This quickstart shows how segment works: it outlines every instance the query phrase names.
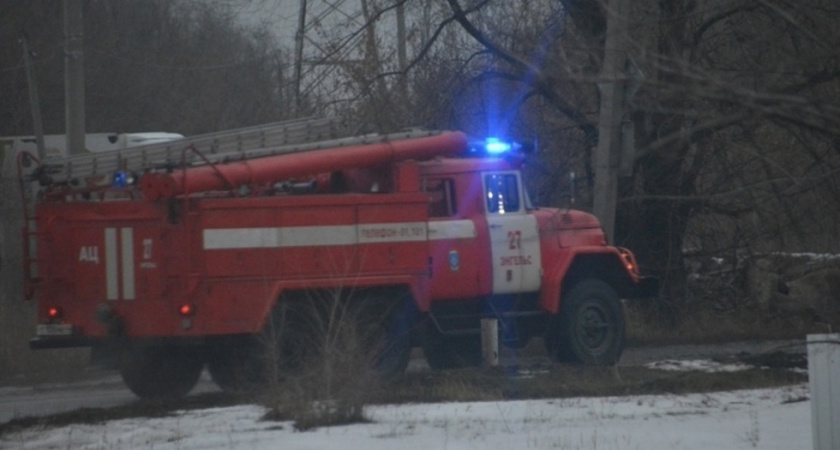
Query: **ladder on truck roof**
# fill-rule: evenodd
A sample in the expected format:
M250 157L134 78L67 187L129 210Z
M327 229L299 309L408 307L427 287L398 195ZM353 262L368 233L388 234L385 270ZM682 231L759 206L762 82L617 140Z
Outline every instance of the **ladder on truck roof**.
M25 176L31 181L38 181L43 185L56 185L71 189L95 189L111 185L114 174L120 171L140 175L152 171L170 171L184 167L194 167L207 164L218 164L276 155L418 138L436 135L441 131L412 129L408 131L383 135L379 134L351 135L352 131L348 125L340 119L332 117L294 120L206 134L154 144L133 147L105 152L79 155L43 162L39 168Z
M218 162L222 160L251 157L248 153L256 149L280 148L339 138L349 133L347 125L338 118L307 118L273 123L194 136L158 143L104 152L75 155L43 162L37 169L27 174L27 179L40 181L44 185L62 185L83 188L112 182L110 178L115 172L122 171L139 174L156 169L168 169L201 163L203 159L195 152L185 152L186 148L194 148L212 162Z

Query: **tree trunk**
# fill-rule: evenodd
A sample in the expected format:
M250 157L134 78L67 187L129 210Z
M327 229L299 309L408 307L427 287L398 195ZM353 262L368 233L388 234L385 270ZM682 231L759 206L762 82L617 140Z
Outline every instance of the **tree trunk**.
M688 223L693 212L692 203L675 199L693 194L694 178L687 179L682 167L683 159L687 153L688 143L681 143L666 154L656 154L639 161L637 176L642 178L638 188L640 200L621 202L617 211L616 244L630 248L637 255L642 272L659 278L662 288L660 294L661 303L673 311L684 305L686 272L683 260L684 239Z
M31 329L34 324L33 305L23 301L22 271L22 248L20 242L20 235L23 224L22 210L17 180L15 174L15 156L10 148L0 143L0 376L14 376L20 372L20 362L28 351L27 344Z

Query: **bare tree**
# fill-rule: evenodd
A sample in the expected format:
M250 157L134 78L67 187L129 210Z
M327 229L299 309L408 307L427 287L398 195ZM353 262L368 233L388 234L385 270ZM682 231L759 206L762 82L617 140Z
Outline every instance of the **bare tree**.
M626 106L626 119L634 126L635 154L631 165L632 175L622 181L617 240L639 252L644 266L664 279L668 299L685 299L685 251L699 248L710 254L828 245L837 248L835 227L837 154L833 147L840 122L834 99L838 93L837 62L830 49L838 37L826 17L838 7L822 0L803 5L780 1L745 1L707 4L687 0L671 2L636 2L626 18L630 22L627 82L632 94ZM505 80L522 85L523 100L537 96L554 108L547 120L580 136L556 152L584 156L576 159L592 183L588 154L597 140L595 127L598 73L603 56L607 3L600 1L565 1L560 11L562 37L545 50L540 40L506 40L504 33L492 32L505 6L494 2L463 2L447 0L455 19L488 56L475 62L484 65L470 81ZM540 101L509 102L518 117L529 117L539 108ZM819 199L819 214L807 214L809 204ZM817 192L832 194L833 204ZM544 37L549 23L540 28ZM825 220L827 210L833 218Z

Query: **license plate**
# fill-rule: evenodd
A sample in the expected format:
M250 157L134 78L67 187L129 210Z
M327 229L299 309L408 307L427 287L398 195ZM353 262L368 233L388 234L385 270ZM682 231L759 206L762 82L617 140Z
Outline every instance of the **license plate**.
M39 324L36 328L36 334L39 336L67 336L72 334L72 324Z

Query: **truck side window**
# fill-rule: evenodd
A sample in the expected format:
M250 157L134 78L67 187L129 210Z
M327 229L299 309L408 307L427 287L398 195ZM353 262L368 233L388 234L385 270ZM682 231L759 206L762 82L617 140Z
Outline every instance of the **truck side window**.
M429 194L429 217L449 217L454 216L457 212L457 206L455 200L454 182L450 179L425 179L423 182L423 191Z
M485 176L486 198L488 212L502 214L519 211L520 207L520 197L518 191L518 184L516 174L492 174Z

